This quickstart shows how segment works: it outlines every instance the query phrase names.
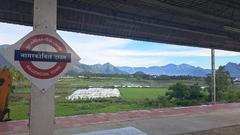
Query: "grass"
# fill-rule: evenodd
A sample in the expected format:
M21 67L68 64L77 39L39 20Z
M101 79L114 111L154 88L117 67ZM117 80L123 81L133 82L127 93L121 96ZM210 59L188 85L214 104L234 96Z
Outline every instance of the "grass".
M11 110L10 114L10 118L14 120L18 120L27 119L28 117L28 113L29 107L28 103L24 102L13 102L15 103L11 103L9 106L10 110Z
M71 88L85 88L89 86L98 87L110 87L116 85L122 86L131 85L143 86L160 87L167 87L176 83L177 82L181 82L185 84L191 85L195 83L197 83L201 85L204 85L204 81L202 80L139 80L135 78L130 78L112 77L92 77L88 78L70 78L62 79L56 83L57 88L58 87Z
M130 100L142 100L146 98L153 99L159 97L157 96L165 95L165 93L169 90L166 88L120 88L120 92L121 94L123 99Z
M160 96L164 96L167 91L168 86L175 84L176 82L180 82L189 85L191 85L197 82L200 84L204 85L202 80L138 80L135 78L108 77L107 77L93 77L89 78L73 78L63 79L56 82L56 86L55 93L58 97L56 100L56 116L67 116L85 114L103 113L124 111L137 110L154 108L168 106L168 107L173 105L163 105L164 99L167 104L169 99L163 98L157 98ZM71 94L75 90L81 88L85 88L89 86L98 87L111 87L115 85L124 86L128 85L145 86L152 86L148 88L120 88L121 98L108 98L99 100L87 101L66 101L65 97ZM14 86L17 86L10 95L10 100L9 107L11 110L11 118L14 120L28 119L30 88L30 83L27 81L18 83L14 82ZM233 93L230 98L236 98ZM235 91L240 89L238 88L233 88ZM158 102L158 105L155 103Z
M57 102L56 111L56 116L65 116L82 114L97 113L104 113L111 112L126 111L133 110L146 109L147 107L142 105L141 102L146 98L152 99L156 99L158 96L163 95L167 92L167 88L120 88L120 90L122 97L120 98L114 98L104 99L99 101L85 102L77 101L73 101Z
M120 91L123 97L119 98L110 98L94 101L68 101L63 98L58 98L56 101L56 116L66 116L84 114L104 113L111 112L126 111L143 109L147 109L149 107L144 106L141 104L144 99L147 98L153 99L160 95L164 95L167 90L166 88L121 88ZM28 101L25 99L23 99L22 102L16 102L16 100L12 100L15 102L11 102L9 106L11 110L11 118L15 120L26 119L28 118L27 114L29 105ZM59 93L65 95L69 92L68 91L64 89L56 89L56 93ZM29 95L29 93L25 93L26 92L24 89L23 93L14 93L13 97L18 95L22 97L24 93L26 95L25 96Z
M82 103L78 103L69 102L65 103L57 103L56 110L56 116L67 116L83 114L87 114L104 113L113 112L126 111L139 109L141 108L138 104L128 103L115 103L103 102L105 103L100 102Z
M91 77L89 78L70 78L62 79L56 82L56 86L55 93L58 97L56 100L56 116L66 116L83 114L98 113L102 113L124 111L135 110L153 108L153 106L148 106L143 103L146 98L155 100L159 96L164 95L167 91L167 87L179 81L184 83L191 84L195 82L191 80L167 80L169 81L161 80L139 80L135 78L108 77ZM151 88L119 88L122 96L121 98L114 98L106 99L95 101L67 101L65 98L66 96L71 94L74 90L81 88L85 88L90 86L97 87L111 87L115 85L124 86L128 85L147 86L151 86ZM24 119L28 118L29 103L30 89L30 84L28 80L24 82L14 82L15 90L14 88L14 93L11 93L10 98L9 108L11 109L11 118L15 120Z

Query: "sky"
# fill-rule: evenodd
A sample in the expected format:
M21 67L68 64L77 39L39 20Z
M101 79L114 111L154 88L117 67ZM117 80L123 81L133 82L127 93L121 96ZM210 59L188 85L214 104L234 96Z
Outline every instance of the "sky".
M210 69L211 65L211 58L210 60L211 50L209 49L193 47L180 46L169 44L140 41L128 39L124 39L92 35L62 31L56 31L65 41L81 58L80 62L86 64L92 65L93 64L99 64L110 63L116 66L146 67L153 66L161 66L169 64L188 64L201 67ZM7 44L11 45L19 40L31 31L32 31L32 27L26 26L3 23L0 23L0 45ZM216 67L227 64L229 62L239 63L240 53L236 52L224 51L220 50L216 50Z

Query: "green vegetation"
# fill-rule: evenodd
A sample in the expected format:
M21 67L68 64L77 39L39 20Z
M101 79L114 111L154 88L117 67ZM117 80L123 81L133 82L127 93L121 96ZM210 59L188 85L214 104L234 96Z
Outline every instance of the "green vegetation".
M117 76L111 75L107 76L101 75L64 78L56 82L56 88L55 92L56 98L56 116L66 116L84 114L100 113L126 111L144 109L158 108L180 106L204 104L211 102L211 89L210 78L184 77L185 76L175 77L162 76L156 77L143 75L139 73L132 76L130 75L126 76L122 75ZM11 119L27 119L28 117L30 90L31 83L24 78L19 76L16 71L12 71L15 75L12 92L10 95L10 101L9 106L11 110ZM119 86L122 97L118 98L110 98L87 100L83 100L69 101L64 98L77 89L84 88L88 88L89 86L94 87L110 87ZM230 74L220 68L217 71L217 82L218 102L240 102L240 90L238 86L233 84L229 75ZM207 86L204 90L201 86ZM128 87L125 86L132 86Z
M229 89L226 91L224 91L222 98L222 102L229 102L227 103L236 102L240 102L240 90L238 89Z
M205 105L206 101L204 97L208 95L204 95L204 90L197 84L191 85L193 86L189 86L179 83L176 84L170 87L169 88L170 91L166 93L166 95L170 101L171 103L182 106L195 105L201 104L204 103Z
M157 99L159 95L163 95L167 92L167 88L120 88L120 92L123 96L120 98L108 98L104 99L86 100L69 101L64 98L65 97L70 94L71 90L69 90L62 88L57 88L56 90L56 94L59 98L56 98L56 116L64 116L84 114L95 113L111 112L126 111L133 110L146 109L154 107L158 107L156 106L150 106L145 103L145 100L149 98L150 99ZM29 98L29 92L30 90L26 88L22 88L22 89L18 90L14 90L15 92L11 94L10 100L11 117L13 119L27 119L28 108ZM24 90L23 91L23 93L19 93L21 90Z
M223 66L220 66L218 70L216 72L216 97L218 102L231 102L233 101L232 97L233 98L232 93L238 94L239 93L235 88L235 91L233 91L233 82L228 71L225 71ZM208 89L209 94L208 101L211 101L212 93L212 87L211 78L209 75L205 80L205 81L208 86L207 91ZM237 98L235 98L234 101L239 101L239 99ZM232 98L227 99L226 97L230 97Z
M123 99L130 100L142 100L146 98L152 99L156 99L159 96L164 96L165 94L168 90L167 88L120 88L120 91Z
M86 101L73 101L57 102L56 113L57 116L66 116L71 115L86 114L90 114L108 112L128 111L131 110L144 109L141 105L136 102L130 102L123 100L120 98L111 98L107 99L96 100Z
M28 117L29 104L26 102L11 102L9 106L10 110L11 110L10 114L10 118L14 120L16 120L27 119Z

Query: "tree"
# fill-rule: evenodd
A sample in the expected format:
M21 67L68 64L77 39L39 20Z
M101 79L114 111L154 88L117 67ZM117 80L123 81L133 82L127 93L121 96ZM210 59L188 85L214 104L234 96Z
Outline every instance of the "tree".
M188 98L190 94L189 91L189 87L181 83L176 83L176 84L169 87L169 89L170 91L165 94L170 98L168 99L172 99L170 100L175 99L183 100Z
M166 93L166 94L171 101L178 105L192 105L201 103L203 100L204 95L203 95L201 87L197 84L196 84L189 86L185 85L181 83L176 83L176 84L169 87L169 92Z
M224 66L220 66L216 72L216 96L217 100L222 100L223 96L223 93L228 90L232 83L231 77L229 73L229 72L224 70ZM211 99L212 95L212 85L211 76L208 76L205 80L205 81L208 86L209 96L209 100Z
M191 86L190 87L189 92L190 94L189 99L194 99L199 100L204 97L204 96L202 92L202 89L197 83Z
M187 100L197 100L203 97L203 94L200 92L202 91L201 87L197 84L191 85L193 86L188 86L181 83L176 83L176 84L169 87L170 92L167 92L167 97L168 95L170 99Z

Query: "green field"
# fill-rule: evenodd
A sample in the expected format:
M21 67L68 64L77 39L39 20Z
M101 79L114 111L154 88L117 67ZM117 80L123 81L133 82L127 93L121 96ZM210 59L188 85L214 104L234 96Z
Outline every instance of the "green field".
M164 95L167 90L166 88L120 88L120 92L122 96L123 97L117 98L110 98L94 101L68 101L63 98L68 94L68 92L72 90L60 89L58 88L56 91L57 95L60 95L60 97L56 99L56 116L66 116L83 114L102 113L110 112L127 111L132 110L147 109L150 107L142 105L145 98L154 99L161 95ZM29 95L29 89L24 88L22 92L18 90L10 97L18 97L14 102L13 98L12 101L9 106L11 110L11 118L14 119L26 119L28 118L27 113L28 115L29 105L28 99ZM20 100L22 101L17 101Z
M134 110L154 108L159 106L150 106L145 103L146 99L151 100L157 99L159 96L163 95L168 91L167 87L177 82L181 82L187 84L192 84L196 82L203 84L203 80L140 80L135 78L111 77L91 77L89 78L65 78L58 81L56 83L55 95L57 96L56 101L56 116L64 116L95 113L113 112ZM29 81L23 81L21 82L14 82L13 84L15 88L10 96L10 101L9 106L11 110L11 119L27 119L28 117L29 104L30 92L30 85ZM121 98L114 98L102 99L95 101L69 101L64 98L69 95L74 91L78 89L90 87L112 87L116 85L124 87L120 88ZM126 88L126 86L149 86L146 88Z
M181 82L190 85L196 83L204 85L204 83L202 79L196 80L157 80L139 79L131 77L96 77L92 76L88 78L77 78L79 77L71 78L63 78L57 81L56 84L55 95L57 96L56 101L56 116L64 116L95 113L113 112L134 110L143 109L155 108L161 106L155 105L151 105L152 100L157 100L158 96L164 95L168 91L167 88L177 82ZM10 95L10 101L9 106L11 110L11 119L28 119L30 92L30 82L26 80L19 82L14 82L13 84L15 88ZM120 88L121 98L112 98L104 99L89 101L69 101L64 98L69 95L74 91L78 89L90 87L112 87L116 85L123 88ZM142 86L146 88L128 88L125 86L136 87ZM150 105L147 103L150 102Z
M197 83L201 86L205 86L204 80L202 78L198 79L186 80L160 80L138 79L134 78L112 77L92 77L88 78L65 78L60 80L56 82L55 97L56 95L56 116L67 116L85 114L103 113L136 110L156 108L177 106L173 103L164 95L168 91L168 87L178 82L182 83L186 85L192 85ZM28 117L30 96L30 82L26 80L22 82L14 82L13 85L15 89L12 90L10 97L9 107L11 110L11 118L14 120L27 119ZM74 91L78 89L92 87L104 87L111 88L117 85L117 86L121 87L119 89L122 97L116 98L109 98L89 100L81 100L71 101L64 99ZM236 91L240 88L237 87L228 92L229 93L227 98L234 102L238 94L240 97L240 92ZM239 94L235 93L238 92Z
M161 95L166 95L164 94L168 91L167 88L120 88L120 91L123 99L130 100L141 100L147 98L152 99L156 98Z
M56 104L55 111L55 116L67 116L85 114L103 113L125 111L157 108L179 106L193 105L204 104L209 102L209 93L207 89L200 88L208 86L205 82L205 78L174 77L170 78L166 77L158 78L150 77L152 78L143 78L135 77L132 75L125 75L120 76L114 75L110 76L104 75L93 75L91 76L69 77L62 78L56 82L55 91ZM27 119L28 117L30 97L30 89L31 85L29 81L25 79L20 80L13 82L13 88L10 95L9 102L9 107L11 110L11 118L14 120ZM115 98L107 98L87 100L76 100L74 101L66 100L66 97L72 94L75 90L85 88L92 88L110 88L119 87L121 97ZM232 85L230 89L222 94L222 102L240 102L240 92L239 90L240 84L239 82ZM177 83L185 84L183 92L186 90L188 91L184 93L185 98L179 98L177 101L175 97L167 96L165 95L168 90L169 86L175 85ZM194 88L204 94L203 95L193 92ZM201 95L201 99L195 99L196 94ZM191 99L191 101L189 97L190 93L193 93ZM196 89L196 87L189 89L195 85L199 86ZM179 94L174 95L181 95L181 91ZM177 88L178 90L181 88Z

